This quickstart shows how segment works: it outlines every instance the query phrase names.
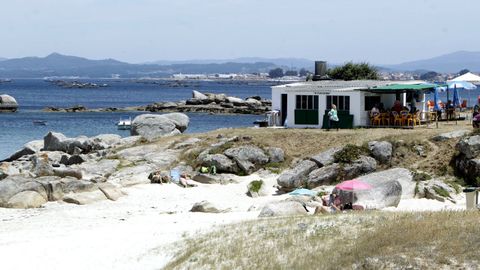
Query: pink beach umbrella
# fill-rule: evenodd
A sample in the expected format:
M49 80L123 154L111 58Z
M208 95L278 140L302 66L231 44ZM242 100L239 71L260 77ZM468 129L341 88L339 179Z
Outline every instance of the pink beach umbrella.
M372 189L373 187L367 183L361 181L356 179L351 180L345 181L337 185L336 184L336 189L341 190L347 191L366 190Z

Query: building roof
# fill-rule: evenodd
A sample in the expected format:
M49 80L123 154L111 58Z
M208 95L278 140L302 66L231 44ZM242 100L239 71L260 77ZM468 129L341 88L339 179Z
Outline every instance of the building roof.
M357 80L351 81L329 80L322 81L316 81L300 82L276 86L272 86L272 90L286 91L290 92L315 91L326 91L345 92L350 91L365 90L370 89L376 87L381 87L394 84L405 85L409 85L422 83L424 81L392 81L370 80Z
M418 92L416 91L426 92L434 90L439 85L433 84L420 83L418 84L401 84L395 83L397 84L391 84L383 86L378 86L374 87L364 90L365 91L376 93L387 93L408 92Z

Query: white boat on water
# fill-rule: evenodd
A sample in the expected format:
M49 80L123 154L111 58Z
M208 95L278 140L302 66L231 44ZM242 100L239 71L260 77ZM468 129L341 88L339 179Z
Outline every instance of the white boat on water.
M131 117L125 116L126 117L121 117L118 123L117 124L118 129L123 130L131 129L131 121L132 123Z

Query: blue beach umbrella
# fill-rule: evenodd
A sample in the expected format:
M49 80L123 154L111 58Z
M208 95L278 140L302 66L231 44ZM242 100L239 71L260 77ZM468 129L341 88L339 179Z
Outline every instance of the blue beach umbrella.
M439 99L438 98L438 91L441 90L440 87L435 87L434 90L434 110L436 111L440 111L440 109L438 103Z
M469 90L473 90L477 88L478 87L469 82L463 81L450 81L448 82L447 83L447 87L451 89L454 89L454 98L453 102L455 106L459 106L460 104L460 100L458 92L459 89ZM454 99L457 98L457 101ZM455 96L455 92L457 92L456 94ZM470 100L470 98L467 99Z
M453 93L453 103L454 107L459 107L460 105L460 100L458 92L458 89L455 85Z

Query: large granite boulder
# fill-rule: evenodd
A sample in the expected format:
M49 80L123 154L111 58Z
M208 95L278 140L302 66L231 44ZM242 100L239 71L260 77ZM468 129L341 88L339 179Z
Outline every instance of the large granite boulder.
M205 174L202 173L194 175L192 179L197 182L205 184L226 184L235 183L237 182L236 177L234 174L223 173L221 174Z
M239 172L239 169L237 163L226 156L222 154L203 154L199 155L198 160L201 166L209 167L214 166L216 167L216 171L219 173L233 173L235 174Z
M7 205L10 208L20 208L24 209L29 208L37 208L41 206L47 202L46 198L41 195L37 192L33 191L24 191L19 193L18 193L9 199Z
M480 135L476 135L476 136L467 137L459 141L459 142L456 146L457 150L465 156L465 158L469 159L474 158L480 154Z
M382 163L386 163L390 162L392 155L393 148L391 143L386 141L373 141L368 143L368 146L371 153L373 157L377 160Z
M373 187L371 190L355 191L354 193L347 191L339 191L340 197L343 203L350 202L361 205L368 209L382 209L388 207L397 207L401 200L402 192L402 186L398 181L395 180L391 181L384 181L380 182L370 183Z
M236 97L227 97L226 100L229 103L231 103L236 106L242 106L246 104L246 103L243 99Z
M90 192L74 193L68 194L64 196L63 201L79 205L83 205L92 203L104 200L108 199L107 198L104 193L101 190L97 189L95 190Z
M173 116L165 115L143 114L136 117L132 122L131 135L140 135L149 141L152 141L159 138L166 136L176 135L181 133L180 129L184 130L187 128L183 126L185 123L185 119L177 114ZM185 115L185 117L189 117ZM187 121L186 125L188 125Z
M334 164L329 165L313 170L308 176L307 183L307 187L311 189L319 186L332 184L338 181L340 176L341 176L341 172L342 168L341 167L338 163L334 163Z
M194 90L192 92L192 98L195 99L202 100L206 100L210 98L206 95L198 91Z
M335 147L329 149L314 156L310 158L310 160L316 163L320 167L329 165L335 162L335 154L342 150L342 148L340 147Z
M265 149L267 154L270 159L269 160L270 163L279 163L284 161L285 159L285 154L283 150L283 149L276 147L268 147Z
M428 181L422 181L418 183L417 191L416 197L437 200L441 202L445 202L445 200L449 200L455 202L451 195L456 194L456 190L444 182L434 179Z
M26 191L33 191L39 193L42 197L47 198L47 193L43 185L39 182L34 179L25 177L23 176L17 175L15 176L10 176L0 181L0 207L9 207L8 203L11 198L17 194Z
M163 116L171 120L175 125L178 130L183 133L188 127L189 125L189 118L186 114L180 113L171 113L167 114L164 114Z
M411 199L415 197L415 190L416 182L414 181L412 172L410 170L402 168L395 168L383 171L369 174L359 177L358 180L371 184L373 186L383 183L389 182L396 181L401 185L402 189L401 198L404 199Z
M44 146L43 150L48 151L61 151L66 152L67 150L67 146L66 142L68 138L64 135L61 133L53 132L49 132L44 138Z
M247 145L228 149L224 151L224 155L230 158L235 161L240 169L245 173L250 174L260 167L258 166L268 163L269 157L265 154L263 150L258 147L251 145Z
M193 205L190 211L193 212L212 213L221 213L226 212L229 210L227 209L220 209L216 206L211 203L211 202L204 200L205 201L198 202Z
M287 190L292 190L300 187L304 187L307 182L308 176L312 171L318 168L317 163L309 160L303 160L297 164L294 168L284 171L277 179L277 183L283 188Z
M25 156L34 154L40 151L43 147L43 140L36 140L26 143L23 147L23 148L19 150L12 155L6 160L8 161L13 161Z
M269 217L284 216L303 215L307 214L307 211L303 204L297 201L281 201L279 202L271 203L264 206L259 215L259 217Z
M371 157L361 155L358 159L353 161L353 162L346 164L343 165L343 175L344 179L352 179L364 174L371 173L369 172L374 172L376 169L377 163L375 159Z
M0 111L11 111L13 112L17 110L18 108L18 103L15 98L9 95L3 94L1 95L0 96Z

